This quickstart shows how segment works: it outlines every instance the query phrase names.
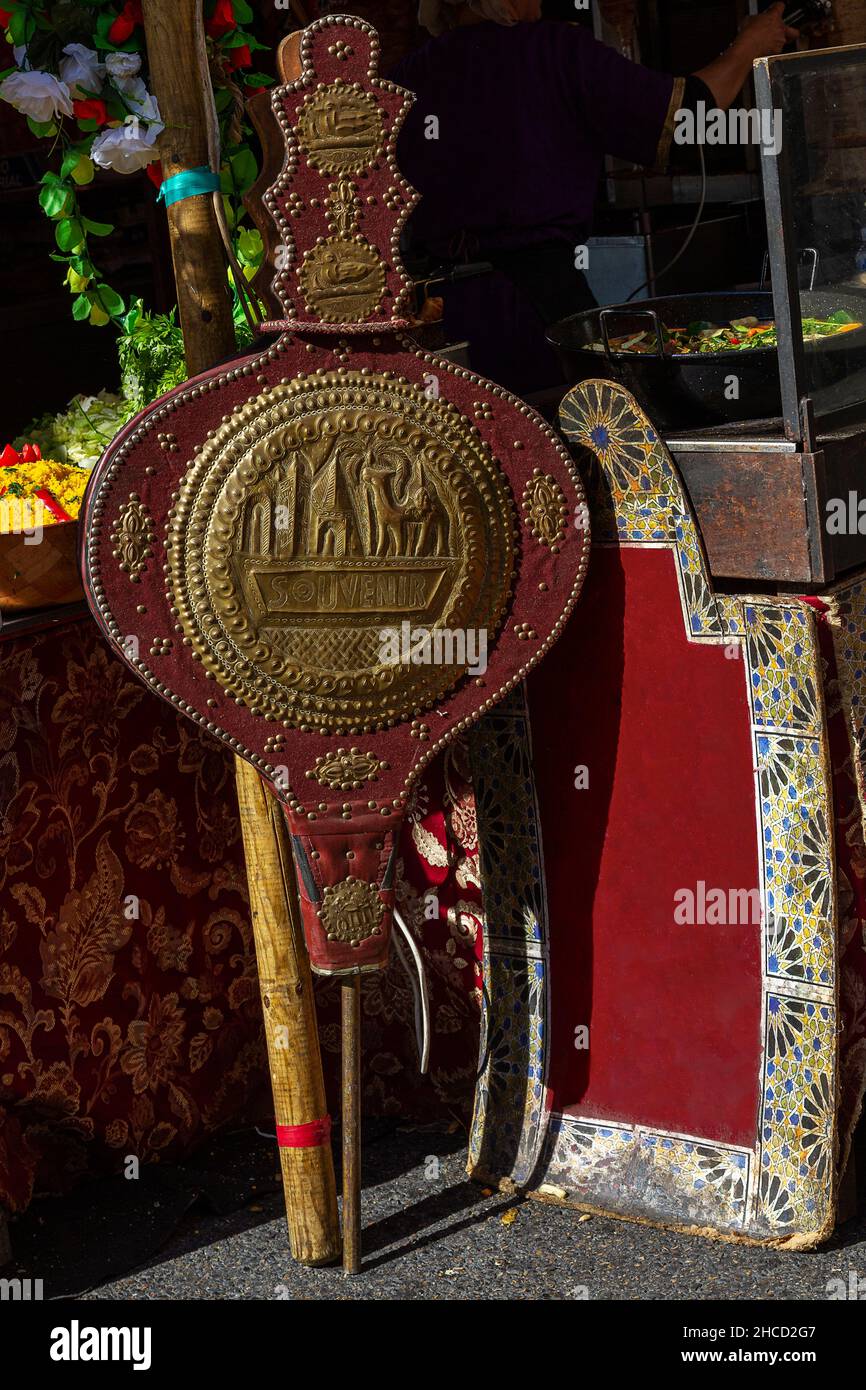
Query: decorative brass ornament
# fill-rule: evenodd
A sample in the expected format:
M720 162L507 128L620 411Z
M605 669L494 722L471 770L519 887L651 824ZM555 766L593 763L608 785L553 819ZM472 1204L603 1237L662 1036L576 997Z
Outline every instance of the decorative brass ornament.
M306 252L297 279L308 310L324 322L352 322L365 319L380 307L386 282L385 269L378 253L361 235L351 237L329 237Z
M355 747L348 749L337 748L337 752L318 757L313 768L306 772L307 777L315 780L321 785L336 790L358 789L368 782L377 780L379 769L387 770L388 765L371 752L365 752Z
M568 510L563 492L551 474L542 474L537 468L524 488L522 504L530 530L539 542L555 551L565 534Z
M326 214L331 230L340 238L350 238L356 231L360 202L356 186L350 177L343 176L329 186L329 195L326 208Z
M380 156L384 139L382 111L372 94L354 91L341 82L319 86L309 97L298 113L297 138L310 166L325 174L360 174Z
M370 731L422 713L466 675L466 663L449 643L449 662L416 664L394 649L405 629L485 630L491 642L504 617L513 577L514 513L507 481L489 450L454 404L427 398L422 388L389 375L334 372L280 384L247 402L209 438L182 478L166 535L168 581L179 623L197 658L225 692L257 713L299 728L341 733Z
M137 493L131 493L129 500L121 510L113 526L112 535L114 543L113 555L118 559L120 569L127 573L132 582L138 582L152 553L151 546L155 539L152 516Z
M320 919L328 940L337 941L356 947L370 936L381 934L381 924L385 909L376 885L357 878L350 877L332 886L325 886L320 914Z

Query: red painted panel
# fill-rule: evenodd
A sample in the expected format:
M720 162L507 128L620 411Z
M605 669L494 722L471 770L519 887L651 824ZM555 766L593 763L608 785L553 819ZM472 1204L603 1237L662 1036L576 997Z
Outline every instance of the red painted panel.
M686 925L675 922L676 891L685 888L757 889L759 880L754 785L743 660L726 658L724 647L687 642L671 550L594 549L585 592L560 643L529 681L534 757L540 799L550 911L552 1010L550 1085L556 1110L661 1128L727 1142L753 1144L756 1126L760 1045L760 925ZM589 1050L575 1049L575 1028L589 1025ZM589 789L576 790L574 768L588 766Z

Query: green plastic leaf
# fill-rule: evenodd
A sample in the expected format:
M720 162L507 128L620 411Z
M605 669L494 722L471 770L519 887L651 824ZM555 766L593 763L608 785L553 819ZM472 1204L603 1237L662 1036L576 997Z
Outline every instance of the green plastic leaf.
M126 306L122 297L110 287L101 283L96 286L96 298L103 308L114 317L124 314Z
M243 263L254 264L260 260L263 252L263 246L260 233L256 229L244 228L239 232L237 248L239 260Z
M10 15L8 31L14 46L26 45L33 36L36 30L35 18L26 10L18 9Z
M110 235L114 230L114 225L95 221L88 218L83 218L83 224L84 228L88 234L98 237L102 237Z
M107 84L103 92L103 98L109 118L123 122L129 113L130 109L120 95L113 91Z
M48 217L54 218L62 215L68 208L71 201L70 190L62 185L57 186L51 185L42 188L39 195L39 204Z
M81 222L78 218L65 218L57 223L55 229L55 238L58 246L61 250L70 252L77 248L84 239L84 229Z
M72 176L73 182L79 186L83 186L90 183L94 180L96 170L93 162L88 155L83 154L79 156L78 161L72 171Z
M76 166L82 153L76 148L70 148L64 156L61 166L61 178L65 179L70 176L72 171ZM43 183L48 181L48 175L43 175Z
M232 0L232 9L236 23L240 25L245 24L252 23L254 18L253 10L246 0Z
M258 41L250 34L239 30L235 30L219 40L220 48L225 49L232 49L245 46L249 48L250 52L267 50L268 46Z
M72 307L72 316L77 321L82 321L89 317L91 308L90 300L86 294L79 294L73 302Z
M230 163L236 186L239 192L244 193L252 186L258 175L258 165L250 149L242 148L235 154L231 156Z
M45 122L39 122L28 116L26 119L28 127L33 135L39 138L46 138L57 133L57 126L55 121Z

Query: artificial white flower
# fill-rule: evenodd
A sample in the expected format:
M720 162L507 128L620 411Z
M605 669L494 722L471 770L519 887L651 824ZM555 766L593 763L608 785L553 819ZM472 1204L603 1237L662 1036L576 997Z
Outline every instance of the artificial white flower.
M60 63L60 77L67 85L73 98L83 99L90 94L98 94L102 87L106 65L99 61L97 53L83 45L72 42L62 50L65 56Z
M96 137L89 155L98 166L124 174L133 173L157 159L155 142L164 125L158 121L144 128L138 120L133 120L123 125L106 131Z
M160 113L156 99L147 89L144 82L140 77L132 77L115 79L114 84L123 97L129 110L141 119L149 123L160 121Z
M0 97L25 115L40 123L46 123L59 115L72 115L73 111L69 89L66 84L48 73L39 71L25 71L11 74L0 85Z
M108 74L115 83L119 81L133 77L138 73L141 67L141 54L125 52L108 53L105 60L105 67Z

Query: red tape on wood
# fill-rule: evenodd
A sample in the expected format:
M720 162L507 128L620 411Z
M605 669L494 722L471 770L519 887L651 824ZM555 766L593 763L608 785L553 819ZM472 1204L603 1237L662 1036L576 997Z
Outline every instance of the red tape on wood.
M300 1125L276 1125L277 1138L279 1147L294 1148L319 1147L330 1142L331 1130L331 1117L327 1115L319 1119Z

